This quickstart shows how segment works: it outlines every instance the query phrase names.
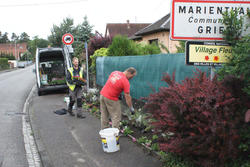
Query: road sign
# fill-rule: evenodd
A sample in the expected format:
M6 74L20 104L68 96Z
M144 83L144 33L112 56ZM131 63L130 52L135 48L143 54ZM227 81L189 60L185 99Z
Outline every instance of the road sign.
M208 40L212 41L219 40L223 40L223 34L224 26L222 22L223 17L222 16L222 12L229 11L237 9L239 10L239 15L242 16L247 14L247 10L250 6L250 0L172 0L171 21L171 26L170 30L171 36L170 38L174 40L203 40L201 41Z
M64 34L62 38L63 43L66 45L71 45L74 41L74 40L73 36L69 33L65 34Z
M190 41L186 42L186 64L189 65L208 66L217 66L227 62L228 61L228 57L231 57L232 55L232 48L228 44L224 43L206 42L194 41Z

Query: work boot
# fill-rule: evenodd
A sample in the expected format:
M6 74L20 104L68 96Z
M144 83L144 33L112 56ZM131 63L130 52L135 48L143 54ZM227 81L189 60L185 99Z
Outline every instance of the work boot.
M82 118L86 118L86 116L84 115L77 114L77 118L84 119Z
M72 108L71 110L69 109L67 110L70 116L74 116L76 115L72 112Z

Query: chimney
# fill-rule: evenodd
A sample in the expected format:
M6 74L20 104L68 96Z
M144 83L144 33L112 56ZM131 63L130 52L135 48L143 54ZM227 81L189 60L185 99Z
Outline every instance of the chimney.
M130 24L128 19L127 22L127 28L130 29Z

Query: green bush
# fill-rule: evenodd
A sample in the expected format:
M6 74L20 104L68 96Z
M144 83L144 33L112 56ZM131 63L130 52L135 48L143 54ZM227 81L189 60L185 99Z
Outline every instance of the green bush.
M92 62L90 68L95 74L96 71L96 58L98 57L107 56L108 52L108 48L101 48L97 50L96 50L92 56L90 56Z
M147 44L144 46L142 46L142 53L138 53L141 55L147 55L160 54L161 52L160 48L159 47L156 43L151 43L153 44Z
M0 70L7 69L9 68L8 59L6 58L0 58Z
M108 56L124 56L141 55L145 55L160 54L161 52L160 47L156 44L155 43L151 44L147 44L143 45L144 44L139 44L131 40L130 40L126 37L118 35L114 37L112 43L109 47Z
M135 45L134 43L133 45L133 41L129 40L127 37L118 35L114 37L112 43L109 47L108 56L122 56L133 55L137 55L137 51Z
M163 162L164 166L165 167L197 167L191 160L187 159L172 153L168 153L161 151L159 153L161 157L161 161Z
M242 77L244 78L244 82L246 86L245 85L244 90L250 97L250 70L249 66L250 62L250 54L249 56L250 50L250 34L249 34L242 38L240 38L242 31L243 21L242 17L238 18L238 11L233 11L233 10L229 12L225 12L223 15L223 21L225 25L224 38L227 42L231 44L232 48L232 57L229 58L229 62L224 65L218 72L220 79L222 79L226 76L229 75L233 75L239 78Z
M225 31L223 32L224 38L227 42L231 44L232 48L232 55L229 59L228 63L224 64L222 68L218 72L220 80L221 79L227 78L231 75L243 79L242 81L234 84L231 90L234 94L241 98L242 101L246 100L245 104L249 103L250 95L250 70L249 66L250 62L250 47L249 49L250 43L250 34L243 37L241 37L242 32L243 28L243 17L238 17L239 14L238 11L232 10L229 12L225 12L223 15L223 22L225 26ZM240 130L240 143L238 147L241 151L241 155L239 159L234 160L229 164L225 166L232 167L250 167L250 162L245 160L250 159L250 127L242 122ZM243 91L248 95L244 98L242 91L236 91L233 89L239 85L243 85ZM244 110L240 111L243 119L247 108ZM249 10L247 15L243 16L250 19ZM249 104L248 107L249 109Z
M4 53L1 52L0 55L1 58L7 58L9 60L15 60L15 56L12 55L14 54Z

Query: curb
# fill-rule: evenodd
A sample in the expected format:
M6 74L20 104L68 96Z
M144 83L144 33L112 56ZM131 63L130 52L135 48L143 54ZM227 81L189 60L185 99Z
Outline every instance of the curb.
M30 100L35 88L35 86L34 85L26 100L24 104L23 112L24 114L22 117L22 123L23 129L22 127L23 132L24 142L26 154L27 162L28 160L29 167L39 167L41 166L41 162L39 153L38 152L36 143L34 138L30 121L29 112L28 112Z
M28 111L29 118L35 141L39 156L40 156L41 166L42 167L54 167L53 162L52 164L49 158L49 156L46 150L41 138L39 129L36 125L33 120L33 116L32 115L34 111L29 108ZM36 91L36 85L33 87L35 87L34 91ZM32 99L30 103L34 102L32 101Z
M143 147L144 147L144 150L145 148L148 152L150 154L159 159L161 159L161 155L157 152L151 149L153 148L149 147L143 143L139 143L136 141L134 142L133 139L136 138L129 134L127 135L134 143L135 143Z

